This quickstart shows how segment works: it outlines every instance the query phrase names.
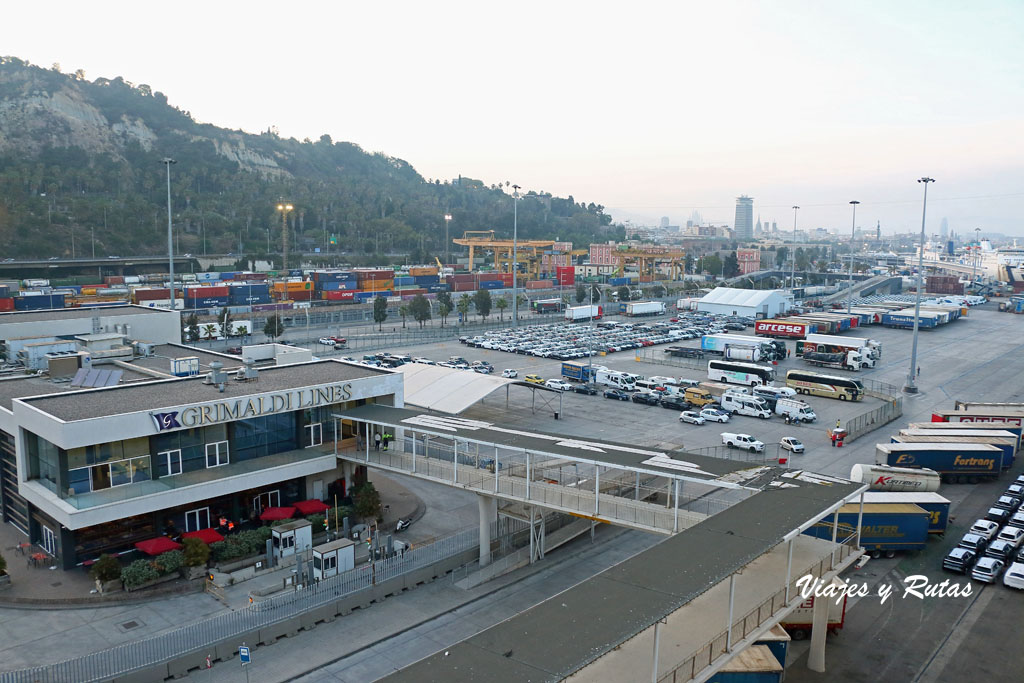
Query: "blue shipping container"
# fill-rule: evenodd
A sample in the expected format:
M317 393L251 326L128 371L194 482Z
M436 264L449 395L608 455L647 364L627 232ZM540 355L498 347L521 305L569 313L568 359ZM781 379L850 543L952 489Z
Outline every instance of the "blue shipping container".
M65 300L64 295L48 295L22 296L14 298L15 310L20 311L57 309L64 308Z
M425 286L439 283L439 275L427 275L425 276L416 276L413 278L416 285Z
M501 289L504 287L504 283L499 280L495 281L481 281L478 288L486 290Z
M621 277L617 278L609 278L608 283L609 285L616 286L628 285L631 282L629 278Z
M450 286L446 283L438 283L440 284L427 285L426 287L428 291L433 293L440 292L445 292L450 291Z
M393 278L395 285L411 285L416 284L414 277L410 276L397 276Z
M187 297L185 300L187 308L195 308L193 309L220 307L224 307L230 305L230 297L225 296L223 297Z

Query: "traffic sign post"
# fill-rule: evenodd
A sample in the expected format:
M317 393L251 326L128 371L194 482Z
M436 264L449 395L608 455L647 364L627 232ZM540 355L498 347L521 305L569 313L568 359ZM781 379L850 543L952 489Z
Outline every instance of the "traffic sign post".
M247 683L248 683L249 679L248 665L251 664L251 657L250 648L243 643L243 644L239 649L240 662L243 670L245 671Z

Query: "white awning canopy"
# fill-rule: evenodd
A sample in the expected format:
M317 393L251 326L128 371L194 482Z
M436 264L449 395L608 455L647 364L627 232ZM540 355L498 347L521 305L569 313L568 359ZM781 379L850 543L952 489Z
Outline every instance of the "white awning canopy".
M416 363L407 363L397 369L403 374L405 383L404 400L405 405L457 415L496 390L511 384L523 385L535 389L555 391L551 389L514 380L470 371Z

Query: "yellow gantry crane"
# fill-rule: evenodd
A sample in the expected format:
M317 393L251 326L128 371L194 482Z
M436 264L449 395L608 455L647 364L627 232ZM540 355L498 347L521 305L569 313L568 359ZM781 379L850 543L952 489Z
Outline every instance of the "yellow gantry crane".
M682 280L685 273L685 250L669 250L659 253L636 249L627 248L613 251L612 254L616 261L616 271L620 276L624 271L626 265L634 265L641 276L650 276L658 280L657 265L668 263L670 271L669 275L671 280Z
M513 239L496 239L494 230L487 231L466 231L461 238L452 239L454 244L468 247L469 255L469 269L472 273L475 251L481 249L493 253L495 268L498 272L512 273ZM516 244L518 261L528 278L538 279L540 275L541 255L545 248L549 249L555 244L555 240L518 240Z

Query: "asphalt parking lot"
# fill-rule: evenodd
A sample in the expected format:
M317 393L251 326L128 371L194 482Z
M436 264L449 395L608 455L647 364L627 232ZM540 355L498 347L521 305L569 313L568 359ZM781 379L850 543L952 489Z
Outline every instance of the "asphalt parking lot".
M903 417L839 449L832 448L824 430L880 403L874 399L851 403L809 396L808 401L819 417L816 424L789 428L777 416L768 421L738 416L728 425L680 425L675 411L575 394L564 393L561 418L554 420L555 401L545 404L540 391L533 410L528 390L513 390L508 407L501 391L465 412L466 416L580 436L591 436L652 446L696 448L720 444L720 431L745 431L771 444L789 433L800 437L808 447L806 454L793 456L790 465L846 477L852 464L874 462L874 447L909 422L929 422L932 410L951 408L955 399L978 401L1024 401L1024 388L1019 380L1024 370L1023 318L998 312L994 303L971 309L970 314L959 321L919 334L920 394L903 400ZM986 586L976 583L973 598L890 599L883 606L876 597L849 603L846 626L838 637L830 637L826 660L828 673L818 675L806 669L806 643L793 643L786 679L794 681L1013 680L1024 667L1024 652L1007 644L1024 642L1024 620L1020 619L1024 595L998 584ZM872 591L881 583L898 585L907 575L922 574L934 582L969 580L941 571L942 558L977 517L981 517L1014 476L1024 471L1024 458L1020 458L1011 473L992 483L943 486L940 493L952 501L950 528L944 538L931 540L926 550L890 559L873 560L850 578L867 581ZM456 342L387 350L442 361L453 355L489 361L498 372L507 367L548 378L559 377L561 362L492 350L474 349ZM903 385L909 370L912 332L869 326L852 336L867 336L883 342L883 355L877 367L850 375ZM631 351L594 358L594 362L625 372L706 379L706 373L639 362ZM800 359L780 361L779 370L806 367Z

